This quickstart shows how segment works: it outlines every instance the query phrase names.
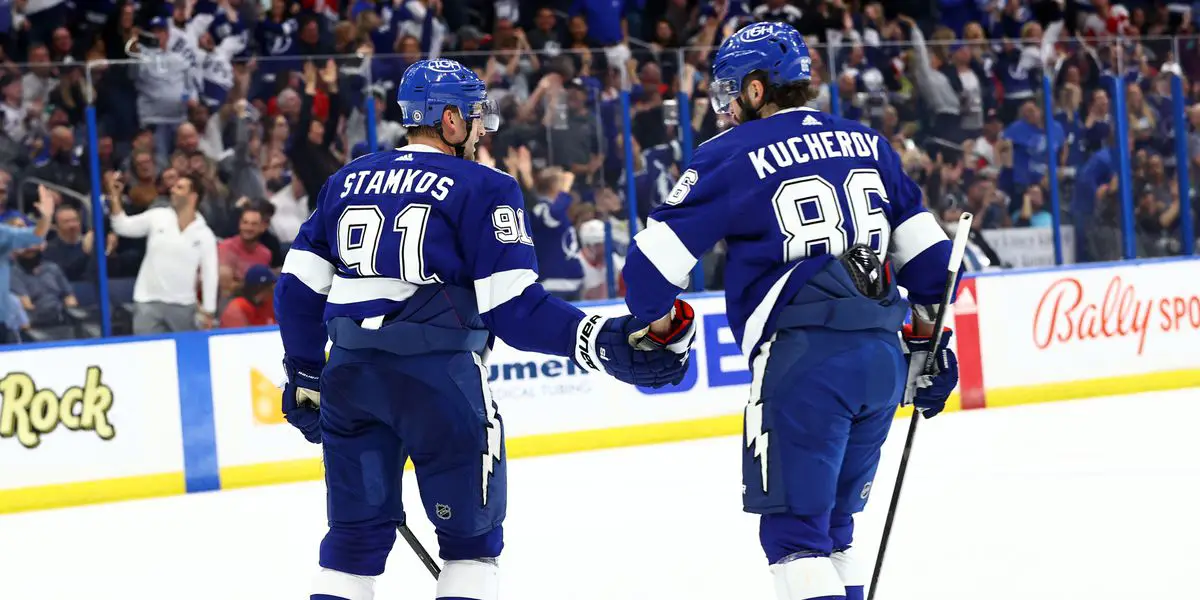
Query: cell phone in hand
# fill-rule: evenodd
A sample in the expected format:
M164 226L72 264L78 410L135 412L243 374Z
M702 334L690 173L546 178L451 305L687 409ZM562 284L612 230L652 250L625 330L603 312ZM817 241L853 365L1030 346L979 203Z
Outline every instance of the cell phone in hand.
M662 101L664 123L669 126L678 126L680 117L678 101L674 99L666 99Z

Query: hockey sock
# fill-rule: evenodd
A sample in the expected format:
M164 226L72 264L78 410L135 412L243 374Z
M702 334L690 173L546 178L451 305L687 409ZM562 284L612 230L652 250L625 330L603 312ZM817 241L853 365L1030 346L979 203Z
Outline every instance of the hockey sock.
M314 578L310 600L373 600L374 577L359 576L324 568Z
M494 558L473 560L449 560L444 563L441 574L438 578L436 598L440 600L498 600L498 567Z
M867 561L864 561L858 548L851 544L854 526L852 516L845 514L834 514L831 519L830 533L834 546L834 552L829 556L844 586L847 600L864 600L864 587L868 580Z
M773 575L778 600L842 600L846 598L844 586L830 557L801 551L785 558L769 567Z

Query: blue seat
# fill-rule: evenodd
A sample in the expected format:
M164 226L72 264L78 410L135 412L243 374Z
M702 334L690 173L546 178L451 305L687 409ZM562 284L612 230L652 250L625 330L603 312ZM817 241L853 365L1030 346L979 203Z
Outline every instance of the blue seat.
M90 308L98 305L98 297L96 284L90 281L72 282L72 292L78 302L80 307L85 308Z
M120 307L133 302L133 294L135 278L117 278L115 279L110 279L108 287L110 301L113 307Z

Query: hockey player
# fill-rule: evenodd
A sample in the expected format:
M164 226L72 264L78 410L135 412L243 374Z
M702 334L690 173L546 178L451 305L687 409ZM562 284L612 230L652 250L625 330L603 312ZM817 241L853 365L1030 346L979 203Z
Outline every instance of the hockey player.
M502 422L489 391L484 359L496 335L517 349L571 357L584 369L604 372L624 382L656 388L682 379L693 334L691 308L682 302L668 303L649 334L647 324L629 316L610 318L588 314L551 296L539 285L533 244L528 233L522 192L512 177L468 160L482 131L493 131L498 118L478 76L453 60L425 60L408 67L397 92L410 144L400 149L367 155L343 167L324 184L315 209L290 247L277 288L275 306L286 355L287 382L282 400L285 417L311 441L323 443L329 529L320 547L320 566L310 599L370 600L405 513L401 505L401 477L406 457L413 461L426 515L435 525L444 566L437 584L437 599L494 600L497 596L497 566L506 501L506 472Z
M762 22L742 29L721 45L714 62L711 90L715 110L738 124L702 145L663 205L652 212L650 225L636 236L624 268L628 306L634 316L655 317L670 307L700 255L722 238L728 245L726 298L729 323L752 369L751 397L745 410L743 490L745 511L760 514L760 536L781 600L863 598L863 569L850 556L854 514L864 509L883 443L907 382L907 361L921 361L928 355L935 303L940 303L951 243L923 204L920 189L907 177L886 138L865 126L804 107L816 91L809 88L811 57L800 35L790 25ZM937 373L919 376L914 402L928 418L940 411L957 381L957 362L951 350L939 350ZM908 309L893 280L908 289L915 325L899 336Z

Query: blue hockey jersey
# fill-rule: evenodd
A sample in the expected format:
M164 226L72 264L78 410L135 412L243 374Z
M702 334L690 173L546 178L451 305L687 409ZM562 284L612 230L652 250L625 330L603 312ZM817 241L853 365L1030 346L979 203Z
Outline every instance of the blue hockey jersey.
M287 357L309 368L319 368L325 362L326 322L339 316L360 320L412 312L408 301L446 304L451 326L469 329L478 323L516 349L573 357L574 336L584 314L577 308L551 296L539 285L534 246L527 227L523 196L517 182L506 174L418 144L367 155L339 169L323 186L314 212L301 228L288 253L276 291L276 314ZM474 306L463 305L455 289L467 293Z
M861 124L806 108L783 110L769 117L736 126L701 145L664 204L654 211L646 228L636 236L624 267L630 313L642 318L664 314L677 294L686 287L697 258L722 238L727 242L726 299L729 324L747 359L752 359L758 346L772 335L778 312L816 272L854 243L868 244L883 259L890 258L899 284L908 289L910 301L922 304L940 303L951 244L932 214L923 208L921 190L902 170L900 159L883 136Z

